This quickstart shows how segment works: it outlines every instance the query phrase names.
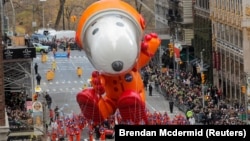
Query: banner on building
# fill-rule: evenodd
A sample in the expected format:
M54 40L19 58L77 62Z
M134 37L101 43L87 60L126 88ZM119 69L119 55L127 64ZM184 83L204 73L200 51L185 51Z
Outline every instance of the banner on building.
M34 47L30 47L28 48L16 48L4 49L3 52L3 58L4 60L17 59L27 59L36 58L36 51Z
M216 55L216 68L219 72L220 68L221 61L220 58L220 52L217 52Z
M182 45L179 43L175 43L174 45L174 49L175 61L180 61L180 53L182 49Z
M27 111L33 110L32 109L32 103L33 105L32 101L26 101L26 107Z
M41 102L37 101L35 101L34 103L33 101L32 108L33 114L32 112L33 122L34 130L36 133L40 133L38 132L42 133L44 131L43 127L44 127L43 123L44 125L43 116L43 106Z

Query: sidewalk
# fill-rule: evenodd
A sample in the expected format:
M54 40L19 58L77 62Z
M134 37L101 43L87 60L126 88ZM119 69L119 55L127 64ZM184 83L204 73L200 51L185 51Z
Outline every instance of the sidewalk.
M171 119L173 119L175 116L176 115L180 114L184 116L185 118L185 113L183 111L179 110L179 106L178 108L174 103L173 113L170 113L169 102L170 101L166 99L161 92L158 91L153 87L152 95L154 96L149 96L149 93L147 89L146 94L146 103L147 101L146 105L147 107L152 113L156 111L162 113L167 112Z

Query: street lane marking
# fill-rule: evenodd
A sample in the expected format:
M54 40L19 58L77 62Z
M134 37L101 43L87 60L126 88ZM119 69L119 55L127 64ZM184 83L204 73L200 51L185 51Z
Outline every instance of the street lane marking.
M68 84L72 84L71 81L66 81L68 82L62 81L57 81L55 82L43 82L42 85L46 87L50 87L46 85L49 85L47 84L52 85L56 85L54 84L58 85L68 83ZM72 83L77 84L87 84L87 82L80 80L79 81L75 81ZM159 97L161 96L157 94L153 94L153 97ZM63 85L62 86L63 88Z
M151 108L153 111L157 111L156 110L152 105L147 102L146 103L147 107Z

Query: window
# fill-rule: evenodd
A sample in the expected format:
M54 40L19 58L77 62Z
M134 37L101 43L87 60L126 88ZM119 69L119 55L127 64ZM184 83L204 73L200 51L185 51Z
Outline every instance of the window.
M235 0L230 0L231 4L231 10L234 14L235 12L235 8L236 4L235 6Z
M226 25L225 28L226 26L225 31L224 35L225 33L225 40L228 41L229 41L229 26Z
M210 9L210 2L211 1L207 0L207 9Z
M224 25L221 24L221 29L220 27L221 31L221 39L224 40L225 38L225 34L226 30L225 32L226 28L225 30Z
M241 15L242 15L242 0L239 0L238 5L238 14Z
M236 29L234 31L235 35L234 33L235 41L235 45L238 46L239 35L238 37L239 33L239 31L240 30Z
M222 29L220 27L220 23L217 23L216 25L217 31L216 29L217 33L217 38L221 38L221 30L218 29Z
M239 46L242 50L243 49L242 44L243 46L243 34L242 36L243 32L241 30L239 33Z

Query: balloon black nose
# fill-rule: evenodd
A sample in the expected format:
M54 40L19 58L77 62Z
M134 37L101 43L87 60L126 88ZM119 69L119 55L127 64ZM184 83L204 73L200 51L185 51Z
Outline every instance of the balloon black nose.
M119 61L115 61L112 63L112 67L114 71L118 71L117 72L122 70L123 68L123 62Z

